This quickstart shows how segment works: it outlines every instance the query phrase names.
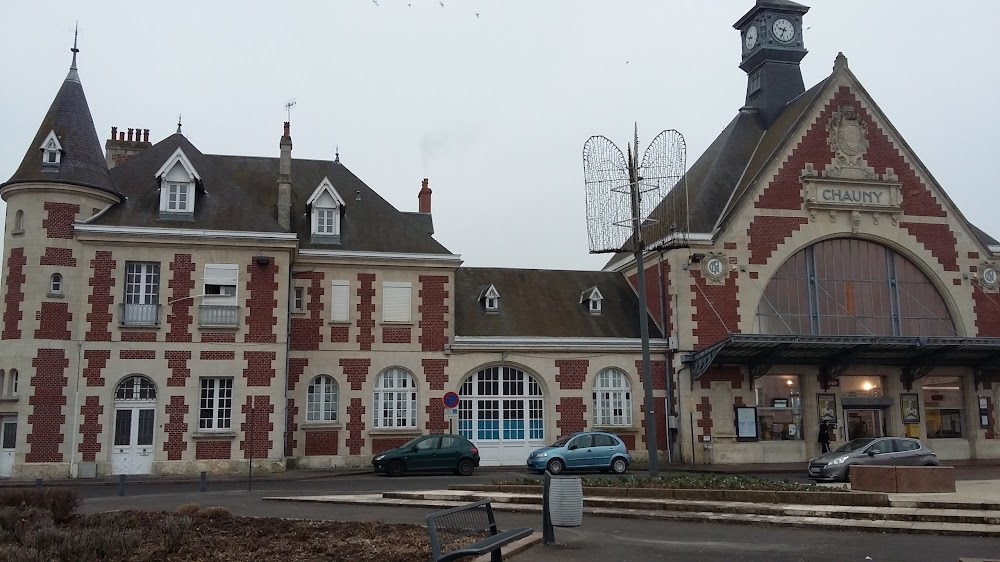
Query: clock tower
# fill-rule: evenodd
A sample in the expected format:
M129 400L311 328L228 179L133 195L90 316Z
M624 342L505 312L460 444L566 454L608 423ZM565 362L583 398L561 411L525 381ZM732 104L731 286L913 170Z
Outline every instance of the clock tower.
M799 63L807 53L802 39L802 17L810 8L788 0L757 0L756 5L733 25L741 33L742 59L740 66L748 75L746 106L756 108L766 128L770 126L788 103L805 91Z

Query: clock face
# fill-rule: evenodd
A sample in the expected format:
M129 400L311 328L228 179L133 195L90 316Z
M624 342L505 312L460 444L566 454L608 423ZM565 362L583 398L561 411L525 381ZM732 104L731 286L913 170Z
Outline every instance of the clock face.
M753 27L748 28L745 34L744 38L745 46L746 50L751 50L756 46L758 39L758 28L755 26L751 26Z
M772 32L774 36L778 41L786 43L792 40L795 34L795 28L790 20L783 18L779 18L772 23Z

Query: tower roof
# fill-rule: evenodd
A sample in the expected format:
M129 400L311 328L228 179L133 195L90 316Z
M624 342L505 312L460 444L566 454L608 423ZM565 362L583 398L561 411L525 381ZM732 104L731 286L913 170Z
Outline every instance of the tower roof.
M4 186L19 183L55 183L81 185L98 189L114 194L118 194L114 187L76 67L76 46L74 41L73 60L69 72L41 123L18 168ZM58 166L43 166L42 145L51 132L55 133L63 152Z

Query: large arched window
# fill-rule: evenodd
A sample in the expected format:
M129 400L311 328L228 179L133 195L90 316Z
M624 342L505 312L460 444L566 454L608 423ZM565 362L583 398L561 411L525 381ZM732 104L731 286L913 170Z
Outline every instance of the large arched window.
M625 373L617 369L609 368L601 371L596 377L593 390L594 426L632 426L632 407L630 382Z
M888 248L869 241L850 239L836 239L818 243L799 252L784 263L768 283L758 307L755 332L765 334L892 336L953 336L957 334L945 302L929 279L910 261Z
M416 381L412 374L401 368L389 368L378 375L374 392L374 418L373 422L375 428L417 428L416 416L417 400Z
M338 385L332 377L327 375L320 375L312 379L308 387L307 398L307 421L314 422L338 422Z
M156 400L156 385L148 378L141 375L133 375L120 383L116 390L115 401L151 401Z

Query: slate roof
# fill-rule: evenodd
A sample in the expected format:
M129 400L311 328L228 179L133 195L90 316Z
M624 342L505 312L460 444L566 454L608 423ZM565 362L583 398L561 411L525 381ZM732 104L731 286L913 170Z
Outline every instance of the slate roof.
M622 274L609 272L461 267L455 273L455 328L457 336L497 336L616 338L640 338L640 329L636 320L640 315L639 297ZM580 298L584 291L596 285L603 297L601 315L592 315ZM487 313L479 297L490 285L494 285L499 293L499 313ZM650 338L662 338L661 333L652 318L647 315Z
M89 108L75 65L75 57L74 64L55 97L27 150L21 163L10 179L2 186L31 182L70 184L95 188L109 193L116 194ZM55 131L63 151L58 167L45 167L43 172L41 146L51 131Z
M93 224L215 230L267 232L285 232L276 219L279 157L204 155L182 134L177 132L111 170L113 181L127 199L93 221ZM433 238L433 224L430 214L400 212L338 161L293 159L291 166L292 193L291 231L297 234L302 248L403 253L452 254ZM201 177L196 186L194 220L168 220L159 218L159 193L155 174L177 148L181 148ZM326 176L347 204L341 227L341 244L310 242L311 222L305 204Z

